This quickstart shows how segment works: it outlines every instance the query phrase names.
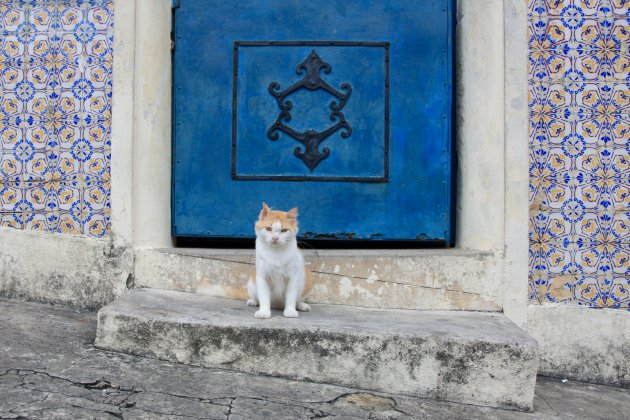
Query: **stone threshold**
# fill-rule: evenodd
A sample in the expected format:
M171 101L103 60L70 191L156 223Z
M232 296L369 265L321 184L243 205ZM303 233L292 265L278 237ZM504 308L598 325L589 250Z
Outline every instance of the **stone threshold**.
M369 390L489 406L525 410L531 410L538 365L538 344L502 314L481 312L374 309L320 305L312 305L313 310L295 319L284 318L280 311L274 311L270 320L258 320L253 317L255 308L249 307L243 302L175 291L140 289L123 296L99 311L97 333L95 345L100 348L187 364L231 369L239 371L349 386Z
M394 250L303 250L307 264L314 274L314 287L308 299L312 303L343 305L378 308L395 308L408 309L501 311L503 298L502 257L493 252L453 249ZM254 269L255 254L253 249L214 249L170 248L166 249L145 249L136 251L135 276L135 286L142 287L194 292L201 285L218 285L243 288Z

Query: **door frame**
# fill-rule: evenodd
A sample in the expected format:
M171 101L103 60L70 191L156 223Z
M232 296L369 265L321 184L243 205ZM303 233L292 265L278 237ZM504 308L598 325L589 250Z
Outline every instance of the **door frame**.
M455 151L457 156L456 213L456 248L494 252L504 276L504 298L506 314L521 325L526 317L527 298L528 210L527 63L527 2L458 0L455 51ZM171 54L172 0L115 0L114 57L111 176L112 180L111 199L112 203L111 230L114 241L130 243L136 248L162 248L175 246L171 234L171 95L172 83Z

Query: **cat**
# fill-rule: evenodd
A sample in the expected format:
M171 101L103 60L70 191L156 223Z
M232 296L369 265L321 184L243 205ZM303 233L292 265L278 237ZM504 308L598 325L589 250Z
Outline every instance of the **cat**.
M260 307L255 313L255 317L259 319L267 319L271 317L271 308L282 309L284 317L291 318L299 317L297 311L310 312L310 306L304 302L304 298L312 287L312 273L304 266L304 259L297 245L298 222L297 221L298 209L294 208L286 212L270 209L264 201L259 216L255 223L256 241L256 270L247 283L246 291L242 289L225 286L211 285L206 282L197 288L197 293L234 298L241 300L247 299L247 305Z
M249 296L248 305L261 307L255 314L255 318L264 319L271 317L270 307L281 308L285 317L293 318L298 317L298 311L310 311L310 306L303 301L303 296L312 288L312 280L310 271L305 268L303 257L297 246L298 223L297 218L298 211L297 207L286 212L272 210L263 202L259 217L255 224L256 240L256 272L247 285Z

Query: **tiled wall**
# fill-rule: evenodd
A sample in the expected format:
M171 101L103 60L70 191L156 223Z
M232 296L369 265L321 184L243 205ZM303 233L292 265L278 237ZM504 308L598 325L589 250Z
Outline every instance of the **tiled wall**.
M535 303L559 302L597 307L630 309L630 0L530 0L529 11L530 212L530 302Z
M110 213L110 139L112 72L113 0L1 0L0 5L0 224L18 229L48 231L101 237L108 234Z

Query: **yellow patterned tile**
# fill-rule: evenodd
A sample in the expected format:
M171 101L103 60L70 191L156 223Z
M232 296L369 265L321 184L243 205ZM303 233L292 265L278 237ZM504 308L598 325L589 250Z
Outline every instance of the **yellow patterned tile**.
M71 214L67 213L61 213L59 217L59 221L57 231L61 233L74 235L78 235L82 234L82 227L81 223L76 221Z
M630 222L630 62L627 0L588 0L531 0L529 21L530 35L530 206L534 212L530 217L530 300L540 303L547 301L575 303L588 306L630 308L627 286L617 280L629 281L630 271L628 264L630 249L628 234ZM571 290L565 276L574 275L573 298L569 298ZM551 240L554 230L560 236ZM612 275L623 275L613 282Z

